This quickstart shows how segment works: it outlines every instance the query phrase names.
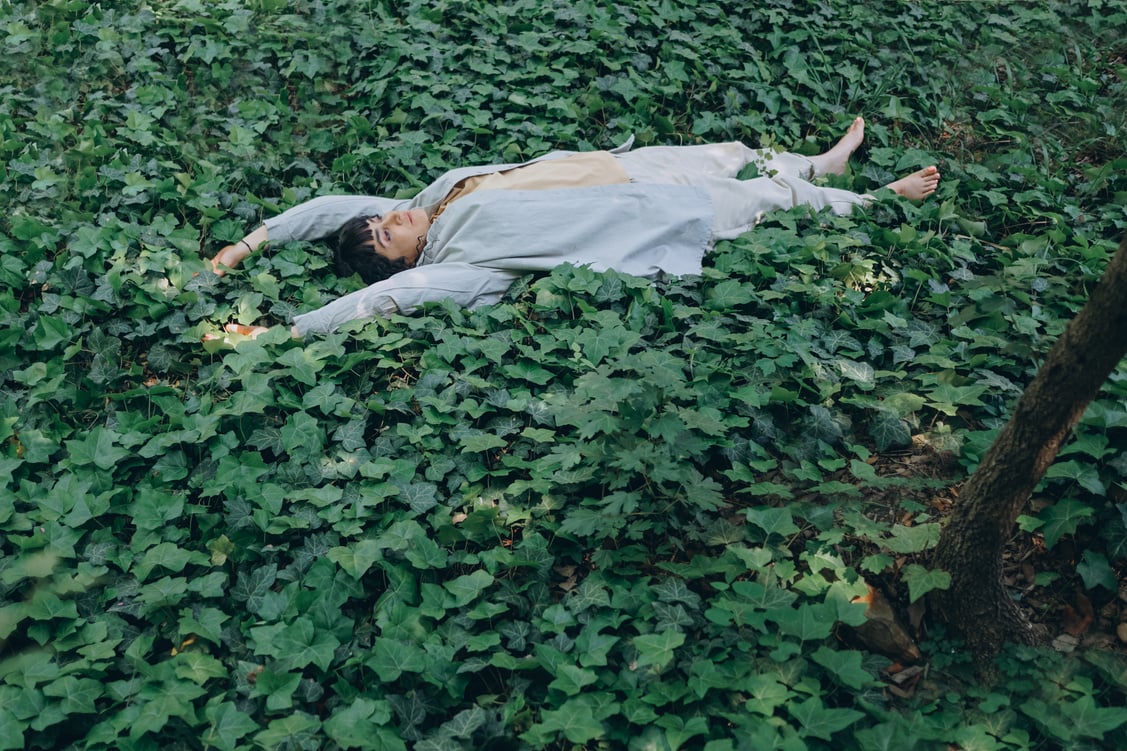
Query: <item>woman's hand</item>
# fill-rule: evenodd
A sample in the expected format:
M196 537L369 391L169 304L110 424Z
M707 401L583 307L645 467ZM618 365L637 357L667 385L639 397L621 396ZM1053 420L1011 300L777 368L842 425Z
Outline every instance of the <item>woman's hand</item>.
M209 333L203 335L202 340L205 344L205 348L210 352L234 346L245 339L254 339L270 330L266 326L253 326L234 323L228 323L222 328L227 334Z
M202 338L206 351L214 353L220 350L234 348L241 342L256 339L260 336L272 330L269 326L246 325L235 323L227 323L223 328L225 334L217 333L204 334ZM292 338L297 339L303 338L296 327L290 327L288 332Z
M214 273L219 276L224 276L227 270L237 268L241 262L268 240L266 225L262 225L235 243L223 247L210 261Z
M227 269L235 269L251 252L248 245L241 240L239 243L228 245L222 248L210 261L214 273L219 276L225 276Z
M230 333L245 336L253 339L266 332L270 329L264 326L253 326L234 323L229 323L224 326L224 330Z

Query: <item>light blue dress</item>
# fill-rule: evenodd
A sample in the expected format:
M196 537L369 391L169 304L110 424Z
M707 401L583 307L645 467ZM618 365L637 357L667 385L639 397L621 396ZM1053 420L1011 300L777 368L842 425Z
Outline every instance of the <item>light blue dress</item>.
M349 321L416 311L426 303L449 299L467 308L498 302L515 279L529 272L546 272L566 262L598 270L615 270L646 278L700 273L702 259L718 238L733 237L752 227L766 211L802 204L843 213L866 198L849 192L816 186L807 181L813 170L805 157L751 149L737 143L681 147L650 147L623 154L630 144L615 150L632 183L549 190L478 190L453 201L431 225L418 265L293 319L297 333L329 332ZM338 231L349 219L413 208L432 209L465 177L516 168L520 163L452 169L408 201L368 196L325 196L308 201L264 222L271 242L321 239ZM757 163L765 175L751 180L734 180L743 165ZM558 159L574 152L557 151L532 161Z

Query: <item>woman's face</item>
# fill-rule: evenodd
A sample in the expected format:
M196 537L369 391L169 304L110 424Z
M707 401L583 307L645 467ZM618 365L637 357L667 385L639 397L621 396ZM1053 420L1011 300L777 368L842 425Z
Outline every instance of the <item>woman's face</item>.
M414 266L421 254L430 225L429 218L424 209L417 208L404 211L391 211L379 218L373 217L368 222L374 236L374 250L389 260L404 260L408 266Z

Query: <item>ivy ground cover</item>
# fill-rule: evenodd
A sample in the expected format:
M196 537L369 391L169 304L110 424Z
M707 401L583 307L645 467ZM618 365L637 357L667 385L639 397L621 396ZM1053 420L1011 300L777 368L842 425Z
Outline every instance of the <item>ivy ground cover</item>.
M922 609L945 575L927 567L951 485L966 475L1127 229L1125 3L669 2L201 0L105 3L50 0L0 3L0 687L0 749L334 749L990 749L1127 747L1127 665L1114 637L1127 541L1127 372L1121 367L1089 410L1020 524L1014 594L1073 651L1013 649L999 657L996 683L979 685L969 660ZM277 246L220 280L204 260L269 215L314 195L350 192L408 195L448 166L532 157L549 149L737 140L811 153L824 149L857 114L869 120L867 143L839 186L868 192L905 172L937 163L945 177L937 196L917 206L890 199L844 219L793 210L716 249L701 276L657 283L570 267L517 284L502 304L470 313L444 306L299 342L274 334L225 349L200 344L224 322L283 322L360 284L333 276L325 247ZM922 643L914 684L896 683L894 659L855 639L874 589L884 593ZM953 456L941 478L884 471L896 457Z

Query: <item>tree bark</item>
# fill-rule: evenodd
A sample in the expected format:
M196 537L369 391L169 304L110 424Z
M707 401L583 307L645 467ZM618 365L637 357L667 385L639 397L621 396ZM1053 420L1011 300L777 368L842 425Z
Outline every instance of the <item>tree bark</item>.
M1002 551L1027 500L1056 456L1062 443L1102 385L1127 352L1127 240L1125 236L1092 295L1049 352L1044 363L1019 400L1013 414L962 489L960 502L944 529L934 556L935 566L951 573L951 587L931 598L937 613L981 660L992 658L1004 642L1035 643L1043 640L1011 598L1002 583Z

